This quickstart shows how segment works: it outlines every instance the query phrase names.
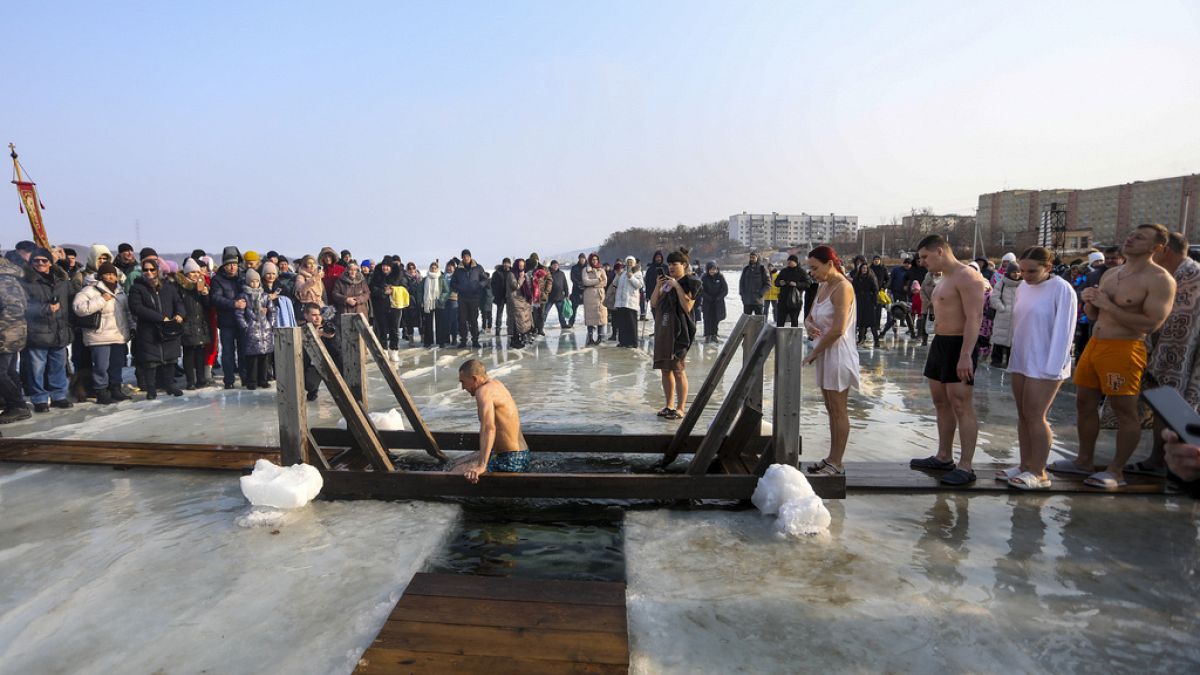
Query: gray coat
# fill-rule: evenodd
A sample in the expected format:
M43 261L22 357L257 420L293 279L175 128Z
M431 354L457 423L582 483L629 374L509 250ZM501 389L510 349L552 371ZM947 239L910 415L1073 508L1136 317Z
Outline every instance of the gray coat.
M1012 347L1012 315L1017 289L1022 282L1003 276L994 288L989 300L990 307L995 310L995 316L993 320L992 332L990 340L993 345Z
M6 259L0 259L0 353L17 353L26 346L27 324L25 316L27 301L25 293L21 283L22 273L21 269Z

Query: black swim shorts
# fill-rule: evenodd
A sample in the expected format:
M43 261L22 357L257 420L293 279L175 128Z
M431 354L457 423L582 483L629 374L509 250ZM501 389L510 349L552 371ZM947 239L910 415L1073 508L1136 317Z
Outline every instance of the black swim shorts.
M957 383L961 381L957 375L957 364L960 356L963 340L963 336L951 336L935 335L930 345L924 372L924 377L943 383ZM979 352L975 348L972 352L972 372L977 368ZM966 383L973 385L973 378Z

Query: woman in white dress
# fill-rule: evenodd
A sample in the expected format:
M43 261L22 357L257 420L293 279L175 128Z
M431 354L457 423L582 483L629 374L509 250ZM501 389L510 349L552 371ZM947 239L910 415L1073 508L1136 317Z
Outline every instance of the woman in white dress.
M1047 489L1052 485L1046 467L1053 434L1047 419L1048 410L1064 380L1071 375L1073 342L1078 310L1077 298L1071 285L1059 276L1052 274L1053 253L1044 247L1032 247L1023 252L1018 263L1023 281L1017 289L1012 309L1012 341L1008 370L1019 418L1018 425L1020 465L996 473L997 480L1007 481L1010 486L1024 490Z
M803 364L816 364L816 382L820 387L829 419L831 434L830 450L826 458L808 467L808 472L815 474L840 475L844 473L843 460L849 434L848 396L849 388L859 384L859 359L855 343L856 321L855 293L851 283L840 270L836 252L830 246L820 246L809 252L807 262L811 277L820 284L812 310L805 322L806 333L817 342Z

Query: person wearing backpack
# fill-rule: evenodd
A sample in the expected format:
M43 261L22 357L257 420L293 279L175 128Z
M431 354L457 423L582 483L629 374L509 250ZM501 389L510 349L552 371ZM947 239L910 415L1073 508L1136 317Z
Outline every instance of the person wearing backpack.
M788 257L786 266L780 270L775 279L775 285L778 289L779 295L776 317L776 326L783 326L789 324L793 327L799 327L799 318L803 309L804 299L804 292L813 284L808 275L799 265L799 257L793 254Z

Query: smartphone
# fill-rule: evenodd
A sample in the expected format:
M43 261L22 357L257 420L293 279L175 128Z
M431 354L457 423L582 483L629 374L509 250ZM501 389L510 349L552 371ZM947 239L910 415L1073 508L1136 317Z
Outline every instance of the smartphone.
M1142 397L1166 426L1176 433L1184 443L1200 447L1200 416L1175 388L1167 387L1159 387L1142 392Z

